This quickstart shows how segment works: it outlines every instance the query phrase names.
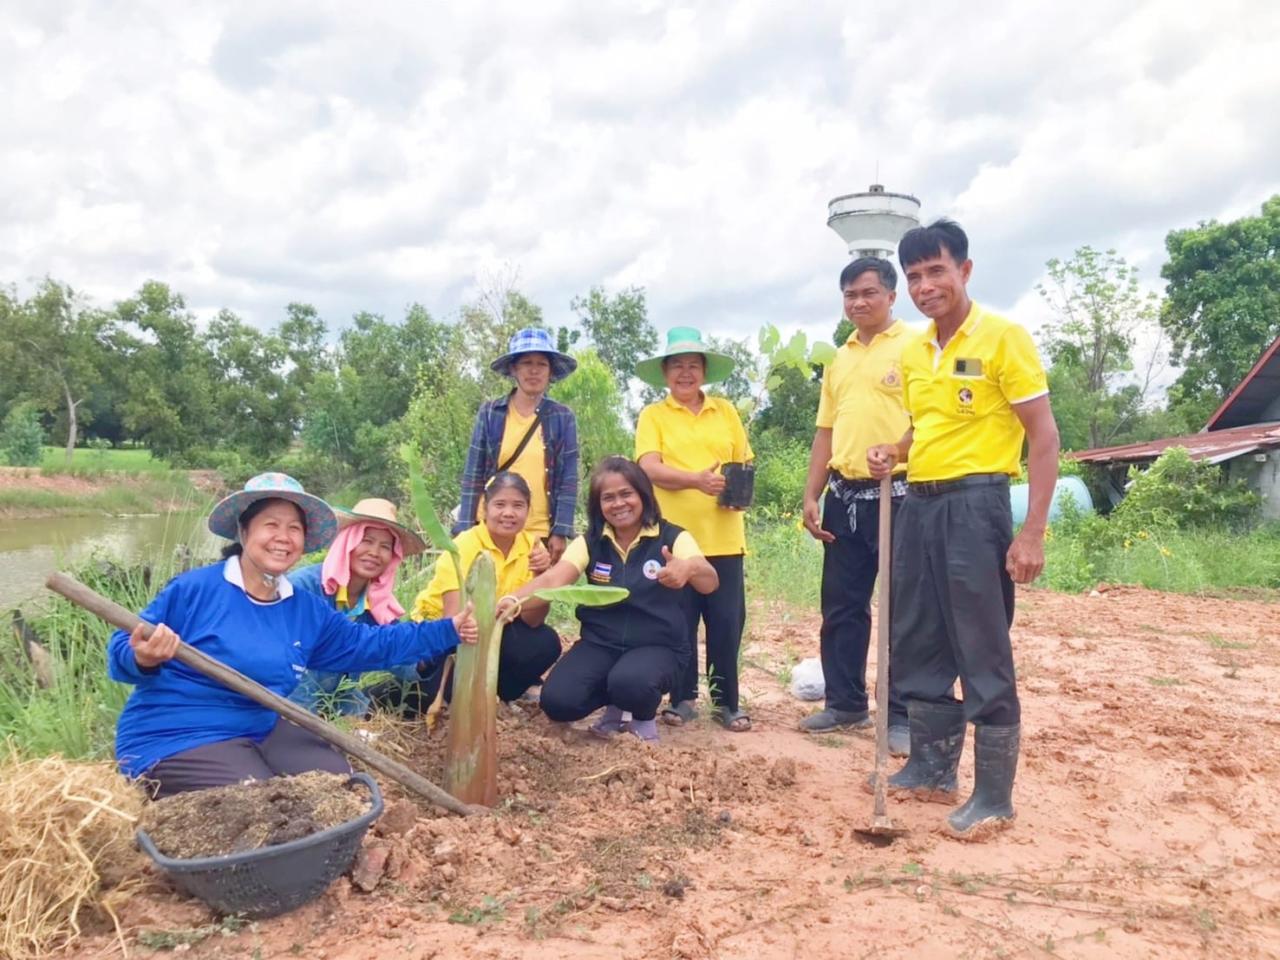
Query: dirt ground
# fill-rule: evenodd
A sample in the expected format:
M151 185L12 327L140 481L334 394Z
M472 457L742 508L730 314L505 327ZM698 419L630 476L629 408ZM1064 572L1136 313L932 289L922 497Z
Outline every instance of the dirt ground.
M704 721L665 734L656 750L631 742L601 743L579 732L560 738L538 714L505 717L501 729L503 802L496 816L463 820L397 806L367 841L355 882L343 877L319 900L285 917L246 926L220 923L155 880L123 913L132 955L175 946L196 957L427 958L567 958L1028 957L1280 957L1280 618L1273 603L1167 595L1119 587L1097 595L1074 597L1033 590L1022 593L1014 635L1024 708L1024 747L1015 794L1017 825L985 845L959 844L938 832L945 806L891 801L891 814L911 833L884 849L863 845L851 832L869 820L871 800L859 787L872 763L872 743L862 736L805 736L794 724L811 707L791 699L783 683L795 658L816 653L817 617L778 606L753 609L743 679L756 730L734 735ZM430 774L438 770L440 748L414 728L410 737L385 729L378 740ZM105 955L113 944L104 935L86 942L77 956ZM972 757L968 747L961 766L963 796L971 781Z

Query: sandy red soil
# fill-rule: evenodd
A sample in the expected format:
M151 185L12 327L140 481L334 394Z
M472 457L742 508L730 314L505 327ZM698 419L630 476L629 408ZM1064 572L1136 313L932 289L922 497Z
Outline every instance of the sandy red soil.
M860 736L808 737L793 728L808 707L789 698L779 677L788 661L816 652L816 617L779 606L754 608L744 675L756 730L734 735L705 722L665 733L659 748L555 736L540 716L508 718L503 725L503 807L495 816L464 820L423 813L404 834L369 838L366 847L390 856L391 869L372 894L358 892L345 877L319 900L285 917L206 937L188 948L197 957L426 958L682 958L1185 957L1277 957L1280 953L1280 621L1275 604L1167 595L1125 588L1082 598L1029 590L1021 596L1015 639L1024 707L1024 752L1016 789L1017 825L984 845L961 844L940 834L944 806L891 801L890 813L911 832L887 848L868 847L851 833L870 819L870 798L858 787L872 765L872 741ZM211 921L207 912L176 897L157 879L124 912L133 954L141 931L189 931ZM411 737L383 734L429 774L439 767L439 749L413 729ZM77 955L98 955L112 949L107 938L89 940ZM971 781L971 753L962 762L962 793Z

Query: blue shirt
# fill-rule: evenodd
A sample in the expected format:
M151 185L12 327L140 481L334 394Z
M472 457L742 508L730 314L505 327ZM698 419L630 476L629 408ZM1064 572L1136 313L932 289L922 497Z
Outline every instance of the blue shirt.
M187 643L284 697L290 695L307 667L324 671L358 673L398 664L434 659L456 648L458 636L450 620L371 627L349 621L314 593L281 589L282 598L269 604L252 600L240 584L239 558L232 557L224 563L196 569L173 578L140 614L146 622L167 624ZM159 761L195 747L241 737L260 742L274 730L278 714L173 659L149 671L139 667L124 631L115 631L108 642L108 670L112 679L136 686L117 721L116 756L123 772L132 777L142 776Z
M348 684L347 689L339 689L350 674L309 669L301 675L298 685L290 696L291 700L314 713L323 705L340 715L364 717L371 707L369 696L361 689ZM311 592L319 596L333 608L354 622L375 626L379 625L367 609L363 592L354 606L348 609L338 609L336 595L329 595L324 590L322 580L322 562L291 571L288 578L296 590ZM417 668L418 659L411 663L394 666L388 672L404 683L422 680Z

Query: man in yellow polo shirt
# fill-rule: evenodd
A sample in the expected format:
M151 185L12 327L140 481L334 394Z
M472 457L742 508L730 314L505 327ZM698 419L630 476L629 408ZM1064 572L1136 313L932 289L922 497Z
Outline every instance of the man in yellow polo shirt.
M810 733L871 726L865 677L870 633L870 602L878 571L879 482L871 478L866 457L869 446L901 437L910 424L902 402L901 352L913 334L891 313L896 299L897 272L888 260L865 256L848 264L839 276L845 314L855 328L824 371L803 507L805 526L823 545L821 656L825 686L825 709L803 719L799 728ZM905 757L908 746L906 707L890 684L889 752ZM904 466L896 471L893 487L894 511L906 491Z
M1029 583L1043 570L1046 520L1056 480L1059 442L1043 367L1027 330L969 300L966 287L973 267L964 230L950 220L906 232L899 244L899 256L914 303L933 323L903 351L904 402L913 425L897 443L874 446L866 454L870 473L878 478L907 463L908 492L894 536L891 664L909 713L910 757L903 769L888 779L889 788L932 800L953 803L967 722L975 724L975 783L971 798L948 817L947 828L958 839L981 840L1014 820L1011 796L1020 743L1020 710L1009 631L1014 609L1014 583ZM1008 481L1019 473L1024 436L1028 442L1029 506L1023 529L1013 536ZM955 679L961 682L963 702L954 700Z

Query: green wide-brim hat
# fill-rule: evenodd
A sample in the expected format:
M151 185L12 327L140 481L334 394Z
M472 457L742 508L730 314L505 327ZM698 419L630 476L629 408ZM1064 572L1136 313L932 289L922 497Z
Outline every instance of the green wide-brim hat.
M638 362L634 372L644 383L657 388L666 388L666 382L662 366L664 360L673 356L690 353L702 354L705 358L705 383L713 383L725 380L732 374L735 364L731 357L708 349L699 330L689 327L677 327L670 330L667 335L667 343L664 352Z

